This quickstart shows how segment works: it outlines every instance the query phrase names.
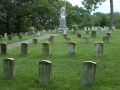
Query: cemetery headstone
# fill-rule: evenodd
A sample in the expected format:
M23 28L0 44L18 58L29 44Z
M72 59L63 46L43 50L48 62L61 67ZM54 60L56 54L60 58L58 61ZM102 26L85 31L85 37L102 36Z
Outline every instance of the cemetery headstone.
M94 52L95 56L98 56L96 57L101 56L99 57L103 56L103 42L95 42L95 48L94 46L95 50L94 48L95 51Z
M7 47L7 43L1 43L1 54L7 54L7 50L8 52Z
M110 37L107 36L103 37L103 41L104 43L108 43L109 42L109 38Z
M72 42L68 43L68 55L72 55L76 53L76 42Z
M8 40L12 40L12 35L8 35Z
M52 67L52 63L50 61L46 60L43 60L39 62L39 82L42 83L48 83L51 79Z
M82 64L82 83L81 81L82 86L93 86L95 82L95 78L96 68L96 63L91 61L84 61Z
M111 35L111 32L109 32L107 33L106 34L110 39Z
M97 34L100 34L101 32L101 28L99 26L97 29Z
M6 38L7 37L7 33L4 33L4 37Z
M89 37L84 37L83 40L84 43L88 43L89 41Z
M67 37L66 33L65 35L64 33L63 38L66 39Z
M44 42L46 43L42 43L42 54L45 55L49 55L50 53L50 45L49 47L50 43L48 42Z
M96 31L91 31L91 36L92 38L96 38Z
M3 60L3 64L4 78L7 79L13 79L14 78L15 70L14 59L12 58L8 58Z
M33 39L33 44L37 44L38 43L38 39Z
M72 38L68 37L65 39L66 43L70 43L71 39Z
M19 34L18 36L21 41L22 38L22 34Z
M77 37L80 38L81 38L81 34L77 34Z
M24 42L22 43L21 44L21 54L28 54L28 43Z
M54 38L49 38L49 43L52 44L54 40Z

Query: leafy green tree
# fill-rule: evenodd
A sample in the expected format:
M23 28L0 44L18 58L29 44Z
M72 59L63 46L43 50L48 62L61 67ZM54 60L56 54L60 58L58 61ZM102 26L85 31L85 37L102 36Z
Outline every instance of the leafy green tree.
M96 9L97 8L99 7L97 6L98 4L101 5L103 1L104 2L107 0L83 0L82 3L87 10L91 11ZM114 25L114 18L113 5L113 0L110 0L110 27L113 27Z

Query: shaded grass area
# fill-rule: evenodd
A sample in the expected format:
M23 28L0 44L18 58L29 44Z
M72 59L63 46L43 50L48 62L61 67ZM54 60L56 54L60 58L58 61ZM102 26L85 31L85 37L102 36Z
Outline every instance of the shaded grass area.
M42 43L44 42L48 42L48 39L39 41L38 44L29 44L29 54L27 55L21 55L20 47L10 50L9 50L7 55L4 55L0 54L0 62L1 60L0 67L0 90L119 90L120 86L120 69L119 71L120 66L119 62L120 56L119 58L120 46L120 32L119 30L115 30L110 39L110 43L104 43L104 53L103 57L95 57L94 54L94 43L98 41L102 41L104 35L105 36L108 31L105 31L100 34L95 38L91 38L91 34L85 34L85 31L78 31L82 34L82 38L77 38L77 35L73 34L71 30L68 33L68 37L71 37L72 41L76 42L76 54L74 55L67 55L68 47L68 45L66 44L62 34L54 38L54 43L50 45L50 55L42 55ZM82 62L84 61L93 61L97 63L96 75L95 86L91 87L82 87L81 84L81 76ZM50 82L46 84L40 84L38 81L38 62L42 60L48 60L52 62L52 78ZM5 80L3 77L3 63L2 63L4 58L14 58L15 62L15 78L12 80ZM84 44L83 41L83 37L86 36L90 37L90 40L88 44Z

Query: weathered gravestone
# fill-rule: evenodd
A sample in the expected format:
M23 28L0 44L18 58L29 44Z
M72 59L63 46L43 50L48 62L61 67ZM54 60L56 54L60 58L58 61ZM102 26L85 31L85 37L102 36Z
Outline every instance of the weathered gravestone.
M99 26L97 29L97 34L100 34L101 32L101 28Z
M65 35L64 33L63 38L66 39L67 37L66 33Z
M54 40L54 38L49 38L49 43L52 44Z
M72 42L68 43L68 55L72 55L76 53L76 42Z
M81 34L77 34L77 37L80 38L81 38Z
M21 44L21 54L28 54L28 43L24 42L22 43Z
M103 56L103 42L95 42L94 50L96 50L94 52L95 56Z
M92 38L96 38L96 31L91 31L91 36Z
M50 53L50 45L49 47L50 43L48 42L44 42L46 43L42 43L42 54L45 55L49 55Z
M18 36L21 41L22 38L22 34L19 34Z
M4 78L7 79L13 79L14 77L15 72L14 59L12 58L8 58L3 60L3 64Z
M51 79L52 67L52 63L50 61L46 60L43 60L39 62L39 82L42 83L48 83Z
M89 41L89 37L84 37L83 40L84 43L88 43Z
M1 43L1 54L7 54L7 50L8 52L7 47L7 43Z
M109 38L110 37L107 36L103 37L103 41L104 43L108 43L109 42Z
M38 39L33 39L33 44L37 44L38 43Z
M90 31L86 30L86 34L89 34L89 32Z
M70 43L71 39L72 38L68 37L65 39L66 43Z
M107 35L105 36L108 36L110 39L111 35L111 32L109 32L105 34Z
M54 38L53 34L52 36L51 34L50 38Z
M7 33L4 33L4 38L8 37L7 36Z
M12 40L12 35L8 35L8 40Z
M84 86L93 86L95 82L95 78L96 68L96 63L91 61L84 61L82 64L82 80L81 85Z

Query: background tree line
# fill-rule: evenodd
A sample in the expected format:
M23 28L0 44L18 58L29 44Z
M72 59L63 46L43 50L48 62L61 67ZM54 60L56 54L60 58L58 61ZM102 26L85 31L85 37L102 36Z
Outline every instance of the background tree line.
M63 5L63 1L61 0L1 0L0 3L0 34L2 34L6 32L9 34L14 33L25 32L29 31L29 27L34 27L38 29L36 30L41 30L46 29L46 30L50 29L54 29L58 27L59 26L60 10L61 6ZM91 15L91 12L87 9L85 9L81 7L76 6L72 6L72 4L67 1L66 4L66 14L67 26L70 30L72 27L72 25L76 25L76 23L79 27L79 29L82 29L85 25L86 27L97 26L102 26L100 27L109 26L110 24L110 17L109 13L107 14L99 12L95 13ZM120 28L120 14L119 12L115 12L114 15L114 25L117 27L115 28Z

